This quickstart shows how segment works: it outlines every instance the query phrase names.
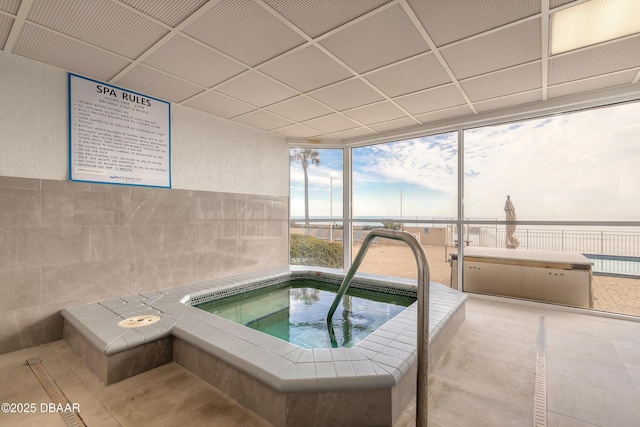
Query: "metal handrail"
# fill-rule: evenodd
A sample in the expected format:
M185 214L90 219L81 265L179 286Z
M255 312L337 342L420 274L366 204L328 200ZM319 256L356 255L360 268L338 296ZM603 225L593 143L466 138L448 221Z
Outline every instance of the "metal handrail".
M411 248L417 262L418 274L417 296L418 302L417 361L416 419L416 427L426 427L428 419L427 413L428 387L428 354L429 328L428 324L429 296L429 270L427 258L424 249L416 237L406 232L386 229L375 229L367 234L357 255L346 275L330 308L327 318L328 329L333 331L332 319L340 300L344 296L371 243L375 237L380 237L403 241Z

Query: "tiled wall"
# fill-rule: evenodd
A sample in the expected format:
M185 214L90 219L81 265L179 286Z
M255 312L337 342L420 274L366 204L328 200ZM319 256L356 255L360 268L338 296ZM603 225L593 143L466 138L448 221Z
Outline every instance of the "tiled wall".
M123 295L158 289L239 272L258 270L288 264L288 199L281 196L256 196L241 194L89 184L35 179L0 177L0 354L62 338L62 320L58 312L65 307Z

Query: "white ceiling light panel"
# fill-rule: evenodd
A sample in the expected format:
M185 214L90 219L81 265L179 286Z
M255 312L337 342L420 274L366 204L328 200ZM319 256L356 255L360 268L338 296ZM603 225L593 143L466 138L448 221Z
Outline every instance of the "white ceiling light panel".
M167 29L131 11L108 0L77 1L71 0L34 1L27 19L44 26L131 59L135 59L169 32Z
M428 46L400 5L396 5L335 33L320 42L320 44L360 74L394 62L428 51Z
M433 53L429 53L412 59L367 74L365 78L390 97L398 96L426 89L448 83L452 81Z
M12 53L67 70L103 81L107 81L131 63L130 61L78 42L74 40L30 24L25 24L13 48Z
M261 7L251 0L224 0L209 13L186 29L184 33L189 35L202 42L250 66L254 66L291 49L305 42L303 38Z
M207 92L185 102L184 105L213 114L225 118L231 118L253 111L255 107L214 92Z
M246 70L243 66L190 40L180 35L172 39L146 59L143 63L207 87L211 87Z
M391 1L392 0L324 0L320 1L316 0L264 0L264 2L311 37L314 38L363 15Z
M144 66L138 65L116 81L116 84L138 92L172 102L180 102L202 91L203 89L190 83L180 80L168 75Z
M519 20L539 13L541 9L541 0L483 0L463 1L441 0L407 0L410 6L435 44L439 47ZM455 25L450 24L455 16Z
M640 33L640 0L592 0L575 6L564 9L555 13L551 17L551 54L554 55L634 34Z
M354 75L314 46L308 46L296 52L285 55L281 58L275 60L259 68L260 71L302 92L306 92L343 80Z
M458 79L462 79L541 59L541 23L539 18L467 41L442 49L441 53L454 74Z
M279 83L275 82L264 76L256 72L249 72L228 82L222 84L215 89L220 92L258 107L263 107L294 96L296 92Z
M124 3L172 27L176 26L206 3L208 0L182 0L178 1L166 0L162 1L154 0L120 0Z
M309 95L321 102L339 111L356 107L382 100L385 98L360 80L356 78L327 87L314 92Z

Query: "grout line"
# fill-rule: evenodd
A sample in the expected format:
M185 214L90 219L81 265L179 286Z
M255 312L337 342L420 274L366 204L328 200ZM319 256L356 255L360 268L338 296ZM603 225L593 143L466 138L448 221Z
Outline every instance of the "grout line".
M534 401L533 422L534 427L547 427L547 401L546 362L546 337L545 316L539 316L539 325L537 347L537 352Z

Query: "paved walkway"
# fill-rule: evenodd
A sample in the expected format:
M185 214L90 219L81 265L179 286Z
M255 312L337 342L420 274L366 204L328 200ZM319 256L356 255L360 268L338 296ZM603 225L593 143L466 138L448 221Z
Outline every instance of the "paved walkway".
M594 275L592 282L594 309L608 312L640 316L640 279L613 277ZM397 245L383 244L369 248L359 271L391 276L417 278L417 270L414 257L409 247ZM431 281L446 284L450 284L451 270L450 263L445 260L445 254L443 246L424 246L429 265ZM354 251L354 257L358 247Z

